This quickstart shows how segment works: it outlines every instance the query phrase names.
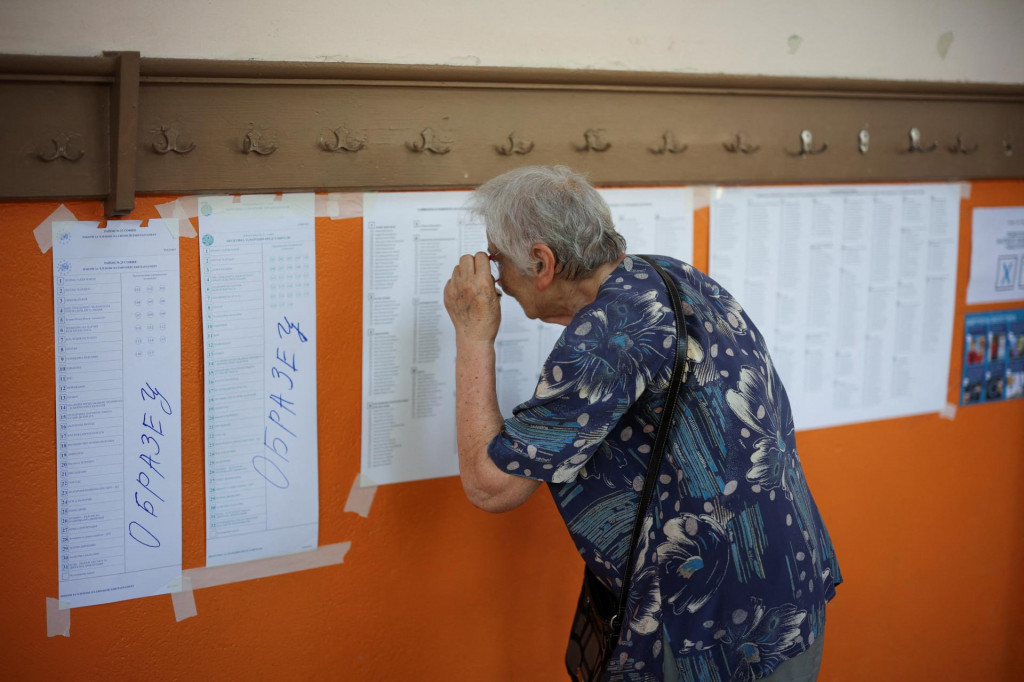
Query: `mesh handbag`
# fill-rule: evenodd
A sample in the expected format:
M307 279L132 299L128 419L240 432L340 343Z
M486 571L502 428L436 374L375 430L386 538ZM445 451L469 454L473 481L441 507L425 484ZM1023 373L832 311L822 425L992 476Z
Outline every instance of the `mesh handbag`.
M589 568L585 567L582 587L571 629L565 657L566 668L571 678L580 682L594 682L602 678L610 656L619 638L634 568L633 560L639 540L644 518L654 492L656 478L663 457L674 410L665 409L657 431L635 519L620 593L616 595L602 584ZM666 408L675 404L681 386L685 381L688 368L685 356L688 339L678 289L666 272L650 256L640 256L658 272L666 286L675 317L678 343L670 383L665 402Z

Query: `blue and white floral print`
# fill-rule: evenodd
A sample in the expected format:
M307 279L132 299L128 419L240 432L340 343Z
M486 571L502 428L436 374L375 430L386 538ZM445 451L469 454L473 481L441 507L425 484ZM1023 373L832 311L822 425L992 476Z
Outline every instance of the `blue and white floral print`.
M609 680L659 680L665 656L672 656L685 682L743 682L768 676L783 661L804 651L824 630L824 604L832 598L841 578L833 547L802 473L789 402L760 334L737 302L715 282L685 263L657 257L679 286L689 339L686 351L692 370L676 404L669 411L674 423L637 553L624 630L607 670ZM596 300L573 318L546 362L534 397L518 407L488 449L493 461L508 473L547 481L576 545L587 564L608 587L618 590L639 496L656 429L665 413L664 398L677 343L674 317L661 279L647 263L628 256L600 287Z

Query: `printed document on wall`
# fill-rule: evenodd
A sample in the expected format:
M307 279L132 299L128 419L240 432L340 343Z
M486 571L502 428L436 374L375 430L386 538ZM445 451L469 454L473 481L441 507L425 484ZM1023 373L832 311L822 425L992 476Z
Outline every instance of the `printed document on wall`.
M318 541L318 483L314 194L299 194L280 197L200 197L200 267L202 291L205 379L206 544L208 565L232 563L315 549Z
M967 292L967 305L1024 300L1024 207L974 208L972 218L972 246L970 275Z
M793 407L797 429L808 429L938 411L946 405L955 298L960 196L957 184L878 185L716 188L711 205L709 274L737 299L764 337Z
M488 249L485 228L464 210L471 192L368 193L364 199L364 255L362 473L367 484L383 484L458 474L455 422L455 334L444 306L443 289L461 255ZM631 253L660 253L686 260L692 259L692 190L669 188L600 190L609 202L615 224L621 227ZM508 295L501 298L502 322L495 342L497 395L501 413L510 417L514 407L533 396L541 367L564 328L526 318L518 303Z
M110 221L104 230L90 222L54 222L53 237L59 560L59 598L78 607L167 593L169 581L181 575L182 539L181 524L180 317L177 221L151 220L145 228L137 221Z

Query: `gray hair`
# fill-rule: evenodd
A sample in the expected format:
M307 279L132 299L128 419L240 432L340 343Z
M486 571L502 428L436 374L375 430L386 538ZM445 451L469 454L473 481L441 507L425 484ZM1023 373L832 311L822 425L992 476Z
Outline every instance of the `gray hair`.
M509 171L486 182L473 193L469 205L470 211L484 221L488 238L498 252L506 256L522 274L534 274L536 262L530 255L531 247L538 242L549 246L562 267L560 276L572 280L583 278L603 264L617 259L626 249L625 239L615 230L609 209L605 201L584 176L564 166L526 166Z

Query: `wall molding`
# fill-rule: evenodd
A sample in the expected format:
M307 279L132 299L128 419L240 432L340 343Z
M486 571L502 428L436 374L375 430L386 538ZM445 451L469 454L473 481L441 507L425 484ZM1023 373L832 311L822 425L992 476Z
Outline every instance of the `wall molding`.
M585 171L598 184L656 184L900 181L1024 177L1024 85L893 81L489 67L156 59L120 51L96 57L0 55L0 199L105 198L109 215L129 213L135 193L244 192L472 187L509 168L528 163L563 163Z

